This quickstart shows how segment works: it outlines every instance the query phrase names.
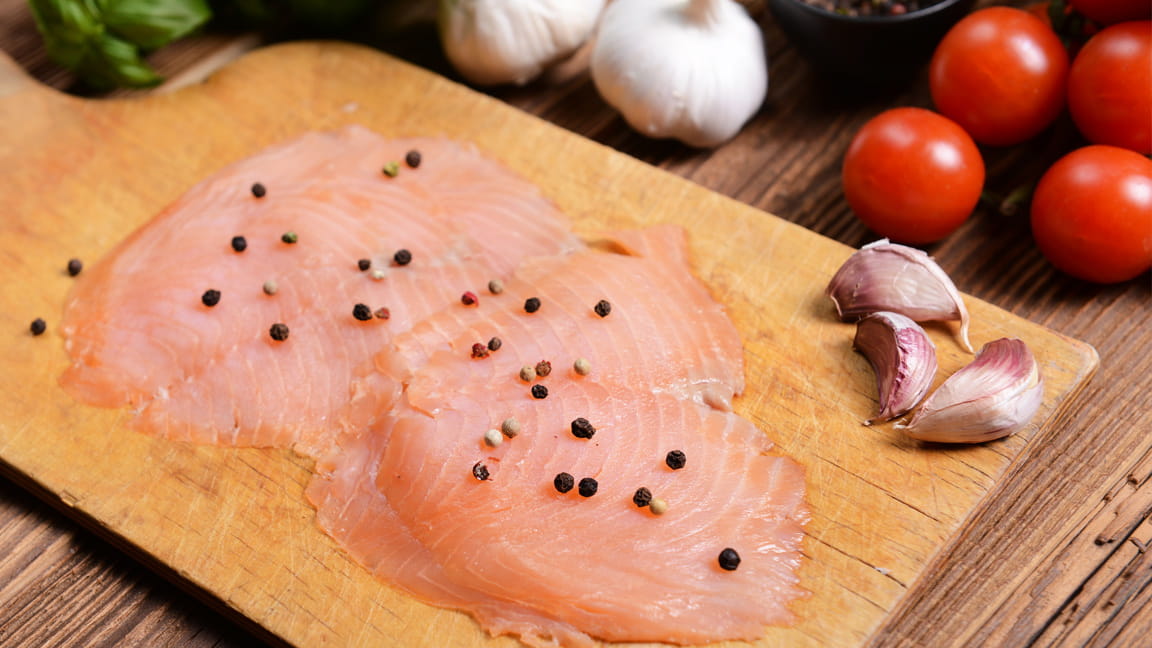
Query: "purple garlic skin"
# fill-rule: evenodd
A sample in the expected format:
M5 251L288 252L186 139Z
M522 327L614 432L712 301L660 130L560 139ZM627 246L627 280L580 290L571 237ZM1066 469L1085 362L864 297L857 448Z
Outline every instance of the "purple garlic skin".
M899 417L910 410L922 400L930 387L938 367L934 345L920 326L910 318L893 312L882 311L865 316L858 321L853 347L869 360L876 375L879 394L880 411L874 418L864 421L866 425Z
M844 321L851 321L874 312L889 311L904 315L917 322L934 321L960 321L960 342L969 353L973 350L968 335L969 315L959 292L949 277L931 257L921 250L897 244L881 239L863 247L846 260L830 281L826 293L835 304L839 317Z
M981 443L1009 435L1023 428L1036 415L1043 398L1043 380L1033 355L1021 339L1001 338L985 345L978 353L975 360L952 375L929 397L906 425L897 425L907 436L926 441L953 443Z

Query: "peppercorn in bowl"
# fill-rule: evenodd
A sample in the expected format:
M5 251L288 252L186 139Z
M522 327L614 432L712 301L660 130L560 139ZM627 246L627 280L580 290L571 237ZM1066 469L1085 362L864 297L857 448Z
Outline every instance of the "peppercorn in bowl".
M951 26L971 10L975 0L768 0L767 4L774 19L795 47L823 78L858 86L874 82L886 83L908 78L927 62L937 44Z

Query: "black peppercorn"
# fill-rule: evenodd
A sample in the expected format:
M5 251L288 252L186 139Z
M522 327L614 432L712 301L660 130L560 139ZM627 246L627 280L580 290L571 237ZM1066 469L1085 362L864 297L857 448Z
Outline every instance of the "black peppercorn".
M575 481L573 476L566 472L560 472L554 479L553 484L556 490L561 493L567 493L573 488Z
M266 188L260 183L256 183L251 186L251 192L253 196L257 198L263 198L266 194Z
M487 348L491 351L495 351L499 350L502 346L502 340L498 337L492 337L487 344Z
M524 304L524 310L528 313L534 313L538 311L541 305L541 301L535 297L531 297L526 300Z
M217 305L221 298L220 290L210 289L203 293L202 298L202 303L208 307L213 307Z
M282 323L277 323L271 326L269 333L272 339L278 341L285 341L289 335L289 329L287 325Z
M603 318L609 315L611 311L611 305L608 301L604 300L600 300L594 307L595 313L602 318Z
M357 266L360 271L367 271L371 266L371 260L366 258L358 259Z
M360 321L370 321L373 317L372 310L366 304L360 303L356 303L353 309L353 314L354 318Z
M574 419L571 423L571 434L577 438L586 439L592 438L596 431L596 430L587 419L581 417Z
M405 157L405 162L409 167L414 169L420 166L422 159L421 153L416 150L410 150Z
M401 249L394 253L393 259L396 264L402 266L408 265L412 259L412 255L410 251L406 249Z
M68 260L67 268L68 274L73 277L78 275L82 271L83 265L81 260L76 258Z
M536 384L531 387L531 394L533 398L540 399L545 399L548 395L548 390L546 386L540 384Z
M720 553L718 559L719 566L726 571L733 571L737 569L741 561L739 554L733 548L725 548Z
M36 318L31 322L30 327L30 331L34 336L38 336L42 334L46 331L46 322L41 318Z
M652 500L652 493L647 487L640 487L635 493L632 500L635 505L642 508L648 506Z
M579 494L584 497L590 497L596 494L598 487L598 482L593 478L584 478L579 481L578 488Z
M477 462L472 468L472 473L475 478L480 481L485 481L489 479L490 475L489 469L482 462Z
M667 453L665 460L666 464L673 470L678 470L684 467L686 463L686 456L681 450L674 450Z
M245 237L241 236L234 236L231 240L231 246L234 251L239 253L245 251L247 246L247 242Z

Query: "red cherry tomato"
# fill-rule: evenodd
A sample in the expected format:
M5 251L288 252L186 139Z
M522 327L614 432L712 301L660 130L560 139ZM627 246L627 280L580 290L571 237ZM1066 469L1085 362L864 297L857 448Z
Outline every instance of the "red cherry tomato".
M1141 20L1152 18L1152 3L1147 0L1068 0L1068 4L1079 13L1091 20L1102 25L1110 25L1126 21Z
M968 217L979 199L985 175L984 164L976 145L964 130L945 117L923 108L894 108L879 114L862 127L849 146L842 166L842 179L846 199L859 218L872 230L894 240L917 244L940 240L958 228Z
M1059 38L1044 21L1027 11L1006 7L992 7L973 12L953 26L938 45L930 64L930 92L937 110L963 127L979 143L995 146L1013 145L1033 137L1053 122L1063 108L1069 63L1067 54Z
M1152 161L1132 151L1111 146L1093 145L1076 150L1057 161L1040 180L1032 199L1031 216L1033 235L1042 253L1060 270L1079 278L1098 283L1113 283L1131 279L1152 267Z
M1152 20L1117 24L1102 30L1086 43L1073 62L1068 85L1068 102L1071 115L1081 133L1091 142L1118 146L1146 154L1152 153Z

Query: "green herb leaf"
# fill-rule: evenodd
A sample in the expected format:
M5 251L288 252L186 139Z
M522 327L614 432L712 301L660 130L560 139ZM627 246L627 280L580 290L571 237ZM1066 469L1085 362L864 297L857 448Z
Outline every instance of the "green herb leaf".
M29 0L29 4L48 53L52 59L77 73L83 81L97 89L107 89L120 86L145 87L156 85L163 79L142 59L141 49L155 49L196 29L212 16L203 0Z
M155 49L187 35L208 21L212 14L205 0L99 0L104 24L108 29L124 39L144 49Z
M44 39L46 51L51 58L62 65L74 69L87 54L90 47L103 33L103 26L99 16L99 10L95 2L80 0L30 0L29 5L38 28Z
M103 89L122 86L138 88L154 86L164 80L149 65L142 60L139 49L133 44L109 34L103 34L94 44L76 70L85 81L96 88Z

